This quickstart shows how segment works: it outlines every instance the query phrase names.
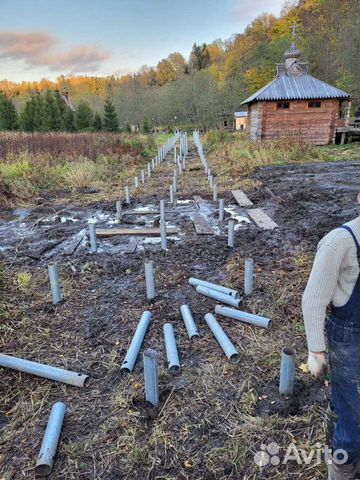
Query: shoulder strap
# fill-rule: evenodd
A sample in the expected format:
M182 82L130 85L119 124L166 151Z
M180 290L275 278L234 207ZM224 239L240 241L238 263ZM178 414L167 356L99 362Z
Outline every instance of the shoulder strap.
M354 241L356 245L357 251L357 256L360 256L360 246L358 241L355 236L355 235L350 227L346 225L342 225L342 226L338 228L341 228L347 230L351 235L352 236Z

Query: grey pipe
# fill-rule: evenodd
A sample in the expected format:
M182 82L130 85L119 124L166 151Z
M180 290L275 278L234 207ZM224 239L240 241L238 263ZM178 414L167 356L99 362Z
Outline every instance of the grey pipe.
M73 386L82 387L86 386L87 381L89 377L86 375L56 367L54 367L39 363L3 354L0 354L0 366L23 372L29 374L68 384Z
M151 161L152 170L154 171L155 167L155 162L154 157Z
M152 315L150 311L145 311L142 315L131 342L121 367L121 369L129 373L133 371L139 352L151 320Z
M160 201L160 220L165 222L165 201L166 200L162 199Z
M154 274L153 263L154 262L150 261L149 262L145 262L145 273L146 289L147 299L150 301L154 299L155 297L155 285Z
M224 199L220 199L219 202L219 221L221 221L221 223L224 219Z
M202 280L192 277L188 279L189 284L196 287L196 286L200 285L208 288L231 296L235 298L240 298L239 292L233 289L228 288L223 286Z
M217 321L215 317L211 313L207 313L204 318L207 324L210 329L227 357L232 363L236 363L239 361L240 357L238 352L222 328Z
M174 194L176 194L177 190L177 180L175 175L173 178L173 186Z
M166 225L166 221L164 220L160 220L160 226L161 244L161 249L164 251L166 251L167 247L167 240Z
M213 187L213 201L217 201L218 192L217 190L217 186L214 182L212 189Z
M89 227L90 245L90 253L96 253L97 251L97 246L96 227L96 223L89 223Z
M151 166L149 162L147 165L147 174L150 179L151 176Z
M125 200L126 204L130 204L130 190L129 186L126 186L125 189Z
M218 291L199 285L196 288L196 292L208 297L219 301L222 303L228 304L235 307L238 307L241 301L240 299L237 299L227 294L222 293Z
M173 204L174 202L174 192L173 185L170 185L169 192L170 190L170 203Z
M116 219L119 224L122 218L122 204L120 200L116 201Z
M52 470L59 440L66 410L66 405L61 402L57 402L52 406L40 450L35 469L35 474L41 476L46 476L50 474Z
M191 339L194 337L199 337L199 333L189 307L185 304L180 307L181 314L189 337Z
M59 273L58 266L55 264L49 264L48 267L48 271L51 289L52 296L52 300L54 305L60 302L61 302L62 298L60 289L59 278Z
M235 231L234 228L235 224L233 220L229 220L228 223L228 247L233 248L234 248Z
M167 363L170 373L174 374L180 372L180 364L177 349L176 343L175 336L172 324L166 323L163 327L164 336L166 353L167 359Z
M296 353L294 349L290 348L285 348L282 350L281 363L280 373L279 392L282 395L292 395L293 393L295 377L295 363Z
M263 317L245 312L237 310L227 307L216 305L215 309L215 313L233 319L242 321L246 323L265 328L269 328L271 324L271 320L269 318Z
M212 175L208 175L208 181L211 188L213 188L213 177Z
M176 144L174 147L174 163L176 163L177 157L176 148Z
M139 179L137 175L134 179L134 185L136 189L139 188Z
M159 399L158 378L157 355L156 351L151 349L147 349L143 354L144 382L145 380L145 395L146 401L150 403L156 407L159 405Z
M244 288L244 292L246 296L251 295L253 291L253 276L254 264L253 259L249 258L245 259L245 269Z
M143 185L145 182L145 172L142 168L141 173L141 181Z

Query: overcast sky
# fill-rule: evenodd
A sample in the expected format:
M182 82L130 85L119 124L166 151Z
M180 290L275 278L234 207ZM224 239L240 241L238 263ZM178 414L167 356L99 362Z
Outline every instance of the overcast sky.
M193 43L210 42L218 38L226 39L235 33L241 32L255 17L264 12L279 14L285 0L16 0L0 0L0 78L17 81L24 80L54 79L61 74L118 75L135 71L145 64L156 65L158 61L175 51L180 52L188 59Z

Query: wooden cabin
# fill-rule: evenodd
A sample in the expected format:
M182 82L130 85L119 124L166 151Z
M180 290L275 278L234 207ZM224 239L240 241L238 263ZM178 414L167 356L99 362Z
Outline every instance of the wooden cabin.
M285 53L285 64L276 64L276 78L271 82L245 100L242 105L248 105L248 127L251 140L275 140L283 138L303 141L317 145L324 145L335 142L337 132L342 133L344 128L348 126L351 104L351 95L312 76L308 72L308 64L299 62L300 53L295 44L295 35L293 31L293 41L289 49Z

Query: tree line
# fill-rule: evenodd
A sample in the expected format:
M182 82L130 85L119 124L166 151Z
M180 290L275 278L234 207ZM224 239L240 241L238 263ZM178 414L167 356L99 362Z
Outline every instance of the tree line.
M116 77L60 77L54 82L49 81L13 83L6 81L0 82L0 88L8 99L12 98L18 111L24 111L24 101L50 89L60 91L66 86L71 99L79 108L85 100L93 111L102 112L107 98L111 98L120 125L123 129L130 124L143 124L145 118L148 127L191 125L206 128L219 125L224 115L242 109L240 102L273 79L275 74L275 64L283 61L285 51L291 43L291 25L297 23L297 45L302 52L302 61L308 61L311 75L351 93L358 103L360 96L360 63L357 58L360 47L360 0L287 0L279 18L268 14L259 15L241 34L236 34L226 40L216 40L210 44L194 44L188 60L176 51L153 66L143 66L137 73Z

